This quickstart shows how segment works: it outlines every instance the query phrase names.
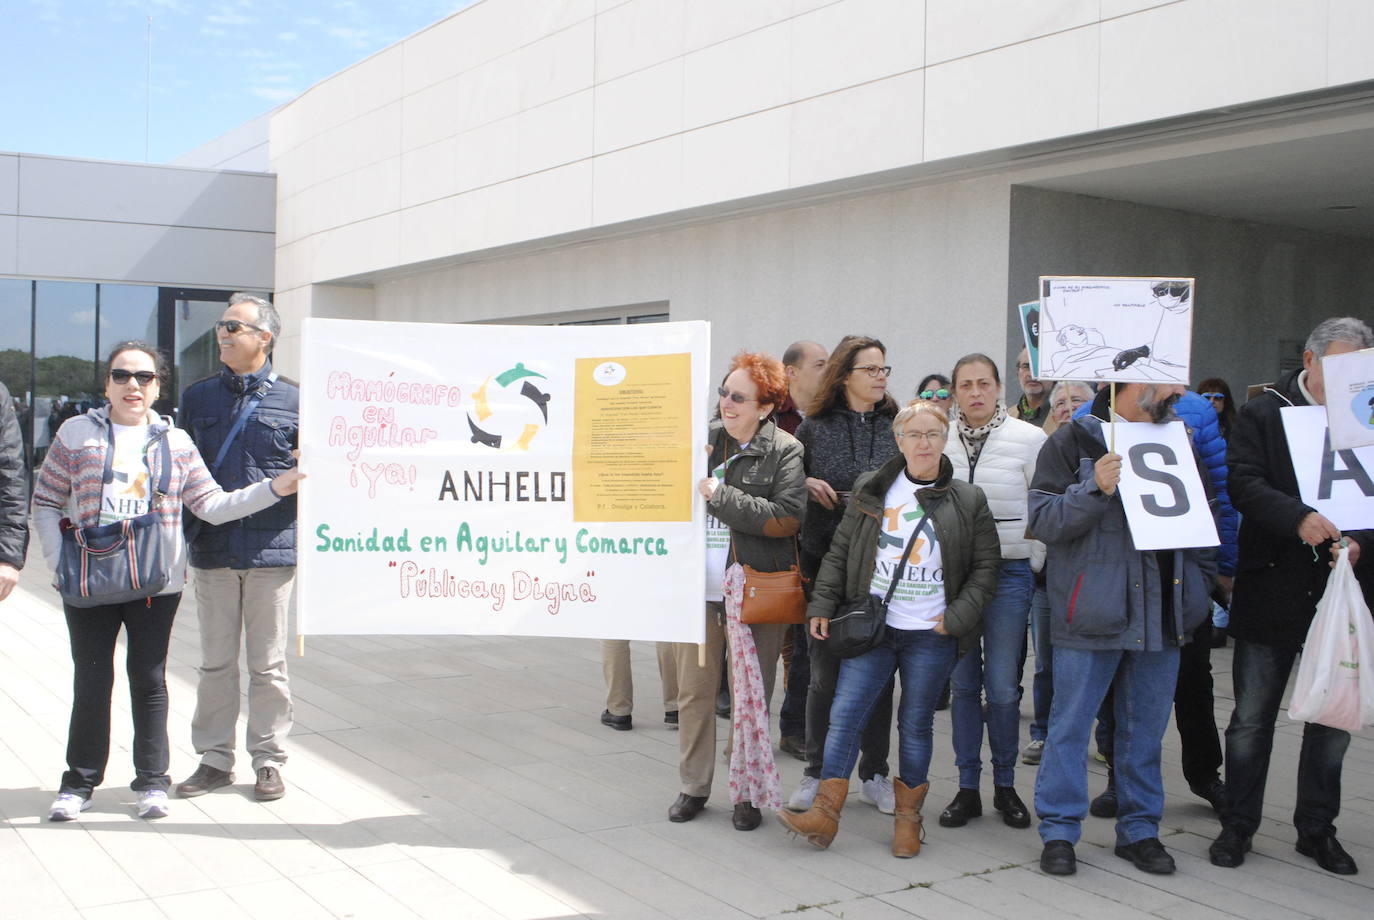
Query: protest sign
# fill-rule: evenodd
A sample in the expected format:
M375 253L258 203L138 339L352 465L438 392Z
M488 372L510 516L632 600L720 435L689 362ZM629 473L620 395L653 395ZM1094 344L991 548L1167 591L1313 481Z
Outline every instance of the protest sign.
M1161 424L1120 422L1116 424L1117 451L1123 458L1119 487L1135 548L1142 551L1149 550L1217 546L1220 541L1186 427L1180 420Z
M1040 306L1039 301L1032 301L1018 305L1024 341L1026 346L1030 365L1032 377L1038 379L1039 363L1039 328Z
M1303 502L1323 515L1342 531L1374 528L1374 447L1332 450L1328 431L1326 410L1319 406L1285 406L1280 409L1290 454Z
M1192 279L1042 276L1039 322L1039 367L1035 375L1040 379L1188 384L1195 286Z
M1321 358L1331 444L1334 449L1346 449L1374 445L1374 348L1327 356Z
M694 483L705 474L708 325L700 322L646 326L536 327L368 322L310 318L302 332L301 427L302 467L309 476L299 498L298 615L300 634L495 634L703 641L704 516Z

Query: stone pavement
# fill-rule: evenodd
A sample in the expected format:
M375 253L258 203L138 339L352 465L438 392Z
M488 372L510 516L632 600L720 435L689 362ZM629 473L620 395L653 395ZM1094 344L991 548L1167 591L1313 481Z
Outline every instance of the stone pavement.
M733 831L723 767L708 809L689 825L670 824L665 811L677 793L677 734L663 725L652 646L634 645L634 671L642 692L633 732L615 732L597 723L605 700L596 642L479 637L310 638L305 659L291 661L297 720L284 800L256 804L246 761L236 787L192 800L173 800L169 818L148 823L133 816L127 686L118 681L108 781L80 822L54 825L43 819L63 767L71 672L64 618L34 552L20 588L0 606L0 918L290 918L660 918L838 917L852 920L999 918L1060 920L1368 918L1374 901L1374 749L1368 733L1353 740L1346 761L1341 839L1364 870L1352 879L1329 875L1293 850L1292 810L1300 725L1280 721L1264 826L1242 869L1214 869L1205 857L1217 820L1180 779L1176 734L1166 738L1167 809L1162 831L1180 869L1174 876L1148 877L1112 854L1113 823L1088 817L1076 876L1059 880L1039 873L1037 833L1006 828L992 812L960 829L941 829L933 818L956 791L947 713L939 713L926 848L917 859L901 862L888 854L892 820L858 801L856 782L835 844L825 853L788 838L772 819L751 834ZM189 738L198 647L194 603L188 592L174 631L169 671L173 779L182 780L196 765ZM1215 654L1220 722L1230 711L1229 650ZM799 778L801 763L779 758L786 794ZM1017 787L1031 800L1034 768L1020 767ZM1093 762L1091 786L1100 792L1105 768Z

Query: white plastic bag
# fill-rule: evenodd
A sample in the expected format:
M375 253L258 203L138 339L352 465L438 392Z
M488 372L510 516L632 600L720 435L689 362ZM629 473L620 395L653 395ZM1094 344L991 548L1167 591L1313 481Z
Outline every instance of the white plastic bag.
M1374 624L1349 560L1349 549L1342 547L1306 637L1288 715L1294 721L1313 722L1352 732L1374 723Z

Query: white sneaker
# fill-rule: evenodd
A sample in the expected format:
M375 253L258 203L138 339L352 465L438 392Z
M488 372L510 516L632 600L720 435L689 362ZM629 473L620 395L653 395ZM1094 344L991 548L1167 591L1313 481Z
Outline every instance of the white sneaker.
M138 793L138 817L148 819L154 819L166 817L169 813L169 805L167 793L161 790L145 790Z
M818 777L803 776L799 786L789 799L786 805L787 809L794 812L807 812L812 806L819 787L820 781Z
M59 793L50 807L49 820L56 822L77 820L80 813L91 808L91 799L72 793Z
M863 781L860 796L861 801L874 805L882 813L891 815L895 813L895 794L892 782L889 777L875 774L871 779Z
M1044 740L1031 740L1024 749L1021 756L1022 763L1028 765L1036 765L1040 764L1043 756L1044 744Z

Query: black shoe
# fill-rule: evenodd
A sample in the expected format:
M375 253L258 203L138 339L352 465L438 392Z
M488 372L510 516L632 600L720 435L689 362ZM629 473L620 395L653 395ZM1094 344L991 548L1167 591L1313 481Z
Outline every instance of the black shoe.
M1358 870L1353 858L1343 849L1333 833L1314 836L1299 836L1296 846L1297 853L1314 858L1320 867L1332 873L1343 875L1356 875Z
M752 804L747 802L735 804L733 812L732 823L736 830L743 831L750 831L757 828L762 821L760 810Z
M1227 627L1214 627L1211 640L1211 648L1223 648L1227 646L1228 640Z
M621 716L614 715L608 710L604 710L600 718L600 723L619 731L627 731L632 729L632 718L629 714Z
M195 797L232 784L235 779L233 772L220 770L202 763L197 768L188 778L176 787L177 796L185 798Z
M1031 821L1029 813L1024 803L1019 797L1013 786L996 786L994 795L993 809L1001 813L1005 824L1010 827L1017 828L1026 828L1030 826Z
M1214 778L1205 784L1190 786L1191 790L1194 794L1207 801L1215 812L1219 815L1224 814L1227 804L1227 788L1225 782L1218 778Z
M1172 874L1176 868L1174 859L1170 856L1157 838L1146 838L1127 845L1116 845L1114 852L1116 856L1130 861L1141 871L1154 874Z
M672 710L670 711L666 711L664 717L664 723L672 728L677 728L679 725L679 710Z
M799 760L805 761L808 760L804 739L800 737L790 736L785 736L780 739L779 746L779 750L792 756Z
M1224 826L1222 831L1209 848L1209 857L1212 864L1219 867L1235 868L1243 865L1245 854L1253 848L1251 835L1243 833L1232 827Z
M692 820L702 811L707 801L707 796L692 796L685 793L681 793L668 811L668 817L671 822L682 823Z
M723 685L716 698L715 710L718 717L728 719L731 715L731 697L728 688Z
M951 684L946 682L936 703L935 710L940 711L949 709L951 697Z
M981 798L978 790L961 788L954 799L939 816L939 825L946 827L960 827L965 825L970 818L982 816Z
M1064 876L1075 874L1076 870L1076 857L1073 846L1068 841L1060 840L1052 840L1045 843L1040 859L1040 867L1045 874Z
M1089 807L1090 815L1101 818L1112 818L1117 816L1118 810L1118 799L1113 776L1109 774L1107 786L1103 793L1092 800Z

